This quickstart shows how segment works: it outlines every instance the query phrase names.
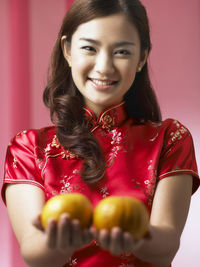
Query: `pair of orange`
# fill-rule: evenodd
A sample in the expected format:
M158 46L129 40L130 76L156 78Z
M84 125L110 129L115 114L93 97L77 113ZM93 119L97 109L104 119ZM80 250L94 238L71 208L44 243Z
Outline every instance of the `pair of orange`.
M72 193L68 194L58 195L48 200L44 206L41 217L41 222L43 227L46 228L49 217L58 220L62 213L69 213L72 219L79 219L81 227L89 227L93 223L95 227L99 230L105 228L109 230L114 226L118 226L122 228L122 230L130 232L133 235L134 239L138 239L142 237L147 233L149 217L145 205L137 199L131 197L117 196L108 197L99 202L94 211L90 201L87 197L82 194L76 193Z

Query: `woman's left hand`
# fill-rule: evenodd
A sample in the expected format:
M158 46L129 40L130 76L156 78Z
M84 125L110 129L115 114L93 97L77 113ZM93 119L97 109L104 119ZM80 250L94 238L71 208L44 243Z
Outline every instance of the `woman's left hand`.
M130 232L123 232L121 228L117 227L113 227L110 232L106 229L103 229L98 232L97 235L98 242L102 249L108 250L114 255L118 256L124 253L129 254L140 248L147 238L149 239L150 238L150 234L138 240L134 240Z

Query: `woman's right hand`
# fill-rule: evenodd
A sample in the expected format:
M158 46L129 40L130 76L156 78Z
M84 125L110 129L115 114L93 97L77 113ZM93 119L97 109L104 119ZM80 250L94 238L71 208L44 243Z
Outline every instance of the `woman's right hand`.
M75 219L71 219L69 214L65 213L63 213L60 218L58 222L54 219L49 219L46 229L43 229L42 224L41 226L40 216L39 216L33 221L33 225L38 229L44 232L46 236L46 244L48 248L57 250L61 252L65 253L71 257L71 256L75 250L79 249L84 246L89 244L90 242L96 238L96 233L94 228L93 227L82 229L81 229L79 220Z
M6 202L11 223L20 246L20 250L22 257L28 266L33 267L59 267L63 266L68 262L74 251L90 243L95 237L94 231L92 228L88 229L81 229L78 220L71 220L69 214L63 214L58 223L54 220L49 220L47 228L44 230L41 224L39 213L41 214L46 200L44 191L35 185L23 184L12 184L7 186L6 191Z

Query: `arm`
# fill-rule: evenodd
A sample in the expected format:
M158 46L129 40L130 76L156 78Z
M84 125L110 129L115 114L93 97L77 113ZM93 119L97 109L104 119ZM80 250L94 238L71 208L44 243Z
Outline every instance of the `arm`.
M108 239L108 233L104 230L100 231L99 238L100 242L103 248L111 250L112 253L119 254L124 251L128 252L133 252L135 256L142 260L153 264L157 267L167 267L172 261L179 247L181 235L186 221L189 208L192 190L192 177L189 175L179 175L166 178L159 182L154 197L149 227L150 233L150 238L144 238L136 242L132 238L128 233L123 233L118 229L113 229ZM120 240L122 240L120 244Z
M65 214L57 224L54 220L50 221L46 230L47 231L38 230L32 223L35 218L41 213L45 200L44 192L36 186L24 184L14 184L12 185L8 185L6 191L6 201L9 215L12 226L20 246L22 256L29 267L56 267L63 266L69 259L74 251L84 245L89 243L91 241L92 237L88 230L81 231L78 222L74 220L75 221L70 222L69 217Z
M155 193L150 221L150 228L152 235L152 239L147 241L141 246L139 250L135 252L135 255L144 260L152 262L159 267L164 267L169 265L172 261L179 247L180 243L180 239L187 217L190 204L192 189L192 177L188 175L181 175L177 176L169 177L164 179L159 182Z

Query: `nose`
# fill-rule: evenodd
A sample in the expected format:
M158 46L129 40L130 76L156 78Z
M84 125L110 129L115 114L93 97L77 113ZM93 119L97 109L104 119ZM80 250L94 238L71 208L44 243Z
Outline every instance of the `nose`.
M105 75L109 75L113 74L115 70L114 65L113 59L112 56L107 53L101 53L96 57L95 66L95 71L101 74Z

